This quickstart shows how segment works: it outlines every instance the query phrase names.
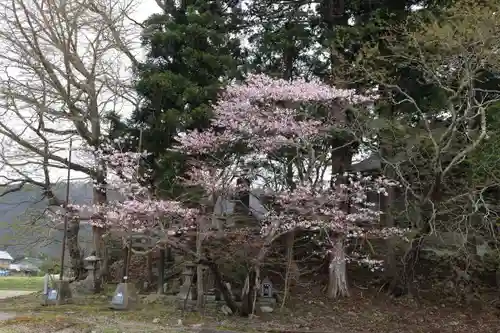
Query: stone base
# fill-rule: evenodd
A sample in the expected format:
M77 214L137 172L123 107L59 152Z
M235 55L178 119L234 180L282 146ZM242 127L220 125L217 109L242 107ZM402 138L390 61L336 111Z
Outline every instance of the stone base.
M193 290L188 291L184 290L181 289L181 290L176 296L179 301L190 300L194 300L196 299L196 295L193 291Z
M89 274L84 280L78 281L73 282L70 286L70 287L72 291L73 297L76 297L88 295L95 294L95 290L94 288L95 286L93 277Z
M176 301L176 302L179 308L184 308L184 304L188 307L196 306L197 301L196 299L188 298L186 301L185 296L186 295L180 295L182 296L177 295L176 297L175 295ZM224 300L221 300L217 301L215 295L205 295L205 300L204 304L207 306L215 305L216 306L225 304Z
M171 304L177 301L176 297L172 295L159 294L155 293L157 294L151 294L144 296L141 297L141 299L142 303L147 304L159 303L160 304Z
M109 307L116 310L127 310L133 308L137 304L138 300L138 296L137 291L133 283L121 283L118 284L112 299Z
M68 304L72 303L72 293L70 287L69 281L65 280L56 280L53 284L52 288L48 290L48 294L42 296L42 305L59 305Z
M271 312L276 306L277 302L275 298L265 298L261 297L257 299L256 306L259 310L262 306L262 308L266 308L268 310L265 312ZM195 308L197 301L192 299L178 298L180 297L176 296L176 301L178 308L183 309L185 305L187 310ZM223 299L219 300L215 300L215 295L205 295L205 306L210 307L220 307L226 305L225 301ZM239 306L241 306L241 301L234 302ZM269 311L268 308L272 309Z
M259 305L264 306L268 306L273 307L275 306L277 302L275 298L268 298L260 297L257 302Z

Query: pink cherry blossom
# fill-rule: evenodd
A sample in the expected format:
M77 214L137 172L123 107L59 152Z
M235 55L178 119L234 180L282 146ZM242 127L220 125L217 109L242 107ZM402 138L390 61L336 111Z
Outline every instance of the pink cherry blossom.
M205 192L205 197L198 205L198 209L187 207L184 202L163 200L154 196L151 189L145 185L143 170L138 172L141 159L147 154L126 152L107 146L94 153L99 165L106 169L109 179L106 188L118 191L123 198L100 206L72 207L74 211L89 211L95 225L116 229L140 232L156 229L165 230L165 236L171 233L189 230L212 213L217 197L232 198L243 189L243 185L237 186L237 179L258 174L252 163L263 161L281 163L280 152L285 149L296 154L292 159L313 166L330 161L320 143L330 142L332 129L345 130L345 111L348 106L361 107L373 101L376 96L361 95L352 90L338 89L317 81L308 82L300 78L291 82L262 75L250 75L245 82L229 85L214 106L213 128L201 132L192 131L176 137L179 144L175 149L191 156L191 169L181 180L186 186L200 186ZM319 167L310 167L307 176L296 180L296 186L265 186L268 202L266 215L260 219L261 236L269 240L293 230L307 230L316 235L317 242L324 245L324 253L328 254L331 235L341 235L346 238L387 237L404 232L398 229L384 229L379 226L380 211L367 198L367 192L387 195L387 188L398 184L383 177L375 178L357 174L330 175L335 179L324 179ZM264 170L270 178L282 179L283 170L268 168ZM314 112L321 110L326 115L320 118L314 116ZM363 257L362 262L372 262Z
M344 125L344 111L347 106L372 102L376 96L361 95L350 89L339 89L331 87L319 81L308 82L302 79L295 80L291 82L280 79L273 79L265 75L250 75L244 83L229 86L214 107L215 118L212 124L218 128L224 128L223 132L211 130L200 132L194 131L177 138L180 143L180 150L193 154L205 154L220 149L225 149L239 143L243 143L249 148L263 152L271 152L284 147L301 147L307 145L310 141L326 137L332 127L340 127ZM327 108L329 112L326 118L319 120L313 118L308 112L317 107Z
M333 129L345 130L345 111L348 106L359 107L372 102L376 96L360 95L353 90L338 89L317 81L307 82L301 79L292 81L271 78L264 75L250 75L246 81L229 86L214 106L213 129L202 132L192 131L179 137L179 150L192 155L194 160L201 154L203 158L189 176L189 184L202 186L209 193L230 197L236 192L235 179L243 175L250 175L251 171L247 161L269 161L278 156L283 148L297 152L295 158L303 160L322 154L317 144L329 139ZM333 182L322 180L317 169L313 168L309 178L301 179L296 187L268 191L267 196L273 204L267 206L268 211L262 222L261 233L263 237L272 237L296 230L306 230L323 236L316 241L326 246L324 253L328 253L331 235L342 235L347 238L372 237L384 238L405 232L398 229L384 229L379 226L379 218L381 213L367 197L369 192L387 195L387 188L398 184L383 177L375 178L354 174L337 175ZM227 156L219 154L235 147L239 148L236 159L231 155ZM326 116L319 119L313 116L314 111L321 110L326 111ZM320 179L314 182L310 179Z

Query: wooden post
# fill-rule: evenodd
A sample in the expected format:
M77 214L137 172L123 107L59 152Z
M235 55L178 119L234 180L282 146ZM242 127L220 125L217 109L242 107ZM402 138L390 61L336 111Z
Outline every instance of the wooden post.
M128 247L129 246L125 245L122 250L123 258L122 276L120 281L118 282L126 282L124 278L127 276L128 272L127 273L128 257L128 251L129 253Z
M159 252L158 271L158 283L157 290L158 294L164 294L164 290L163 285L164 285L165 259L165 249L160 249Z
M165 267L168 272L172 269L175 263L175 259L173 254L172 249L170 246L167 246L167 248L165 250L166 263L166 267Z
M127 281L131 280L129 278L128 280L130 262L131 262L133 244L132 243L133 238L132 221L129 221L128 228L129 235L128 240L128 250L127 254L126 261L124 261L125 267L125 276L127 277ZM141 128L140 130L139 143L138 148L138 152L140 153L142 149L142 139L143 133ZM139 166L140 162L140 157L138 157L137 164L136 177L139 178L139 174L140 170Z
M151 288L151 286L153 282L153 260L152 253L151 251L147 253L146 263L147 275L147 286L148 292Z
M197 285L196 283L197 296L197 300L196 304L199 311L201 311L204 307L204 292L205 294L203 281L204 279L204 271L202 263L198 263L196 271ZM203 247L202 249L203 244L204 232L204 225L201 219L198 224L198 227L196 239L196 253L198 258L201 258L203 251Z
M62 245L61 252L60 272L59 279L57 301L58 306L63 301L62 297L64 296L62 291L63 287L64 264L67 238L68 221L69 209L68 211L70 189L70 185L71 167L70 169L72 150L72 138L70 138L69 145L68 159L67 174L67 182L66 195L64 205L64 225Z

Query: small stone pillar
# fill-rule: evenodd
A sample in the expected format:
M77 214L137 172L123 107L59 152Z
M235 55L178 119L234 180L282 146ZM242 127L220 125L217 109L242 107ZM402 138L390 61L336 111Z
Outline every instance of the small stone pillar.
M193 283L193 279L195 272L196 266L192 263L186 263L184 270L182 274L184 278L183 283L177 296L178 300L184 301L185 299L192 300L196 299L195 286Z
M206 301L211 302L215 301L219 301L221 300L220 295L221 297L220 293L216 287L215 282L215 278L210 270L208 266L203 266L203 271L204 277L203 275L205 290L204 295Z
M51 283L51 278L49 274L45 274L43 282L43 289L42 300L41 304L43 305L47 305L56 304L57 298L57 290L53 289L53 285Z
M68 304L72 302L72 294L70 289L69 282L68 280L56 280L55 286L58 291L58 297L57 304L59 305L64 304Z

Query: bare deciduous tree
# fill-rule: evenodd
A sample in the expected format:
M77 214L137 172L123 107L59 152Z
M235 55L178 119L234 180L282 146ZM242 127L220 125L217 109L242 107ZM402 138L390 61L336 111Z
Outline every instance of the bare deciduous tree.
M406 283L413 281L413 267L424 237L438 230L462 233L466 239L471 230L492 230L493 219L485 218L492 213L483 199L483 194L489 188L498 187L498 181L493 180L479 184L472 180L470 167L467 163L470 156L480 149L488 138L488 115L500 101L500 91L497 86L487 85L489 73L497 73L500 68L499 47L500 27L496 15L498 5L479 4L466 0L446 10L445 19L414 21L397 28L384 41L387 48L383 54L376 45L366 47L356 67L363 72L363 76L381 87L386 105L381 114L370 122L360 121L358 135L380 157L384 171L401 183L402 187L398 194L400 205L395 209L402 213L401 219L418 231L405 258L407 271L403 277ZM393 215L389 212L383 216L389 226L394 226ZM416 83L423 91L415 90ZM402 69L395 67L397 63Z
M112 111L119 113L137 104L138 100L132 88L128 70L137 64L133 42L139 40L137 26L130 18L136 8L133 0L11 0L1 4L0 17L2 22L0 30L0 43L4 51L0 55L0 65L3 70L0 76L0 98L1 102L0 131L3 147L2 157L4 185L10 185L7 191L19 190L27 183L41 187L52 205L62 206L64 202L54 194L53 187L54 182L50 171L69 168L92 179L96 187L93 194L94 204L103 204L106 200L106 169L97 165L91 154L70 164L66 158L67 143L70 137L78 144L86 147L91 151L99 148L106 129L103 114ZM94 227L94 245L100 257L108 258L102 237L105 231L101 228ZM107 265L104 259L101 273L107 273Z

